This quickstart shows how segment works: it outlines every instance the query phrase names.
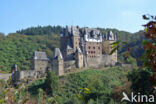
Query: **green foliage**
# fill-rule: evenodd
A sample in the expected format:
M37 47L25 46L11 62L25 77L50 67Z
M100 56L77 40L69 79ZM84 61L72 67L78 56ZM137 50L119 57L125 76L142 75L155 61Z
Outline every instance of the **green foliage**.
M17 64L19 70L27 70L31 69L31 62L32 56L34 51L44 51L47 53L48 57L52 57L53 53L55 47L59 47L59 35L63 27L57 26L39 26L37 27L32 27L25 29L17 31L16 33L10 34L7 36L6 36L2 33L0 33L0 70L5 72L9 72L11 71L11 67L13 64ZM108 31L112 30L117 36L118 41L124 41L128 43L127 45L120 45L122 46L118 47L117 43L116 46L118 50L118 60L122 62L124 62L123 53L127 51L127 46L128 46L133 49L132 50L130 53L131 56L135 58L136 58L138 64L140 64L139 58L143 53L144 51L142 47L142 41L144 38L141 31L134 34L122 31L120 31L116 29L106 29L98 28L101 30L102 34L106 34Z
M54 74L56 73L52 71L48 71L46 79L40 79L36 80L28 86L24 86L20 88L10 91L14 99L12 100L16 103L17 103L31 102L31 104L34 100L40 104L47 102L47 104L52 104L50 103L59 104L107 104L111 104L111 102L115 102L114 101L111 95L112 95L112 90L113 90L115 86L120 86L122 85L122 81L126 76L126 75L128 71L127 69L126 71L119 67L113 67L106 70L89 69L82 72L71 74L65 76L61 76L60 78ZM3 81L2 81L0 85L0 89L4 90L1 92L5 91L3 95L1 96L0 94L0 100L3 100L5 96L5 92L9 93L8 92L7 87L7 82Z
M137 62L136 59L131 56L129 56L126 60L125 62L128 64L132 64L133 66L137 66Z
M53 51L55 47L59 47L59 36L54 34L50 35L46 35L40 36L39 35L31 36L16 34L11 34L3 38L0 38L0 70L7 72L10 72L13 64L17 64L19 70L30 70L31 68L31 62L34 50L35 51L43 51L47 52L48 56L51 57L53 53Z
M122 78L123 80L125 76L126 78L126 73L128 72L124 72L120 67L116 67L106 70L95 70L91 69L83 71L83 72L72 74L69 75L64 78L62 79L64 79L66 83L62 86L63 88L61 92L62 97L65 99L71 99L69 100L64 100L65 102L69 102L73 99L73 95L76 95L83 103L80 104L85 104L93 102L89 100L91 100L91 99L95 101L95 104L98 102L100 103L98 104L106 103L106 104L110 102L112 99L111 100L111 95L112 91L115 86L121 86L122 84Z
M59 79L55 72L53 71L48 71L45 82L46 87L47 91L47 93L52 95L53 96L58 92L59 84Z
M39 88L38 91L38 103L41 104L42 100L43 102L44 93L43 89Z
M31 95L33 96L37 96L39 94L38 89L45 89L45 79L38 79L40 80L35 80L32 84L28 86L28 90Z
M138 70L134 70L128 74L127 78L128 76L128 78L132 83L131 87L133 91L137 93L140 92L142 94L149 94L151 90L151 89L150 85L151 86L150 80L149 82L151 76L151 72L146 69L142 70L144 69L136 69Z
M39 26L37 27L33 27L18 31L16 32L20 34L31 35L43 35L48 34L46 35L55 34L60 34L60 33L62 29L62 27L60 26L52 26L54 27L50 26L46 26L42 27L43 26Z

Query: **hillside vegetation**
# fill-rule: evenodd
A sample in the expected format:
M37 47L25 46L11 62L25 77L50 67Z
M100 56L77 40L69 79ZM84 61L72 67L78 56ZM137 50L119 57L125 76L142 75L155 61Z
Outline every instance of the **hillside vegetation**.
M39 26L37 27L33 27L17 31L16 33L11 33L6 36L4 36L2 32L0 35L0 70L7 72L9 72L11 71L11 67L13 64L17 64L19 70L27 70L31 69L31 61L33 54L34 51L44 51L47 53L48 57L52 57L53 53L55 47L59 47L59 35L63 27L57 26L45 26L43 27ZM143 38L141 31L134 34L128 32L120 31L116 29L105 29L99 28L104 35L107 31L108 31L112 30L117 36L118 40L127 41L128 43L128 45L130 48L131 46L133 51L131 53L132 58L136 58L139 63L139 58L144 51L143 51L141 43ZM119 60L119 61L124 62L124 52L128 51L127 50L127 46L123 47L124 46L120 47L118 51L119 55L118 54Z
M119 67L112 67L114 68L110 68L107 70L89 69L82 72L71 74L67 74L69 75L59 77L52 71L48 72L46 79L39 79L30 84L27 84L21 88L21 85L15 87L19 89L11 89L7 91L2 91L5 89L9 87L8 84L3 82L3 85L0 85L0 89L3 89L3 90L0 90L3 93L7 93L7 94L0 96L0 101L4 101L4 97L10 96L10 98L13 97L13 99L7 99L7 101L12 103L13 104L19 104L20 101L24 101L28 104L113 104L113 102L117 103L121 100L117 101L113 96L114 96L114 90L119 88L115 88L122 86L127 79L126 77L129 71ZM122 93L117 93L121 96L122 96ZM126 87L122 89L127 89L127 87Z

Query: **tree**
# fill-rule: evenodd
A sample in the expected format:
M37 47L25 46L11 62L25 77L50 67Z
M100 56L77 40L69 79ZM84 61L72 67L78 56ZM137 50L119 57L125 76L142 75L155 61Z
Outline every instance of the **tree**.
M48 71L45 82L45 84L47 88L47 93L52 95L53 96L58 92L59 82L59 78L54 71Z
M152 84L153 89L155 85L156 87L156 16L147 15L143 15L143 19L148 20L150 21L146 24L142 26L146 27L145 28L144 30L144 34L147 39L148 40L145 40L143 41L145 52L144 56L143 56L145 60L144 65L146 67L151 69L153 70L151 70L153 74L150 80Z
M133 71L129 73L127 77L128 77L128 81L129 79L132 83L131 84L131 89L136 93L140 92L142 94L147 94L151 93L150 90L151 92L150 87L151 89L151 84L149 80L150 80L151 75L150 71L146 70L148 69L143 70L141 69L136 69L138 70L133 70Z

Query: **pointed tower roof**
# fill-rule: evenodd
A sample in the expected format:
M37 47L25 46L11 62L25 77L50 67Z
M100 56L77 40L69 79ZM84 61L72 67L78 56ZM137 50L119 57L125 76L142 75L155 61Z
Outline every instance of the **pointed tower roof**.
M76 53L82 53L81 49L78 47L76 51Z
M48 60L48 58L45 52L43 52L35 51L34 54L34 59L44 60Z
M111 31L109 31L106 35L106 40L116 40L116 35Z
M71 28L73 36L79 36L80 35L79 28L76 26L72 26Z
M59 48L55 48L55 52L53 58L58 58L59 56L62 60L63 59L62 54Z
M68 45L67 44L67 49L74 49Z
M74 49L72 48L72 44L69 38L67 41L67 49Z

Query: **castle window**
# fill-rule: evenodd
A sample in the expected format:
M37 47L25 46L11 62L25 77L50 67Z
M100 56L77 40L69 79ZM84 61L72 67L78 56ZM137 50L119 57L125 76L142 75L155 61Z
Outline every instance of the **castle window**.
M90 49L90 46L87 47Z
M95 49L95 47L92 48Z
M100 49L100 47L97 48Z

